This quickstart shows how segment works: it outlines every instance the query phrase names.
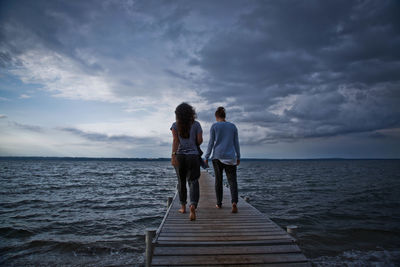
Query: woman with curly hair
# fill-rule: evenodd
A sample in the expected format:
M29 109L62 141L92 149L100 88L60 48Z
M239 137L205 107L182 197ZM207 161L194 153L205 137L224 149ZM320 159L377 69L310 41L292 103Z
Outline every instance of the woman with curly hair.
M175 168L178 178L178 190L181 207L179 210L180 213L186 213L187 196L186 179L188 183L190 191L190 220L196 220L196 210L199 199L199 184L198 180L200 176L200 166L198 146L203 142L202 131L201 124L196 120L196 114L194 108L190 105L186 103L182 103L175 109L176 121L172 124L171 129L173 136L172 150L171 163Z

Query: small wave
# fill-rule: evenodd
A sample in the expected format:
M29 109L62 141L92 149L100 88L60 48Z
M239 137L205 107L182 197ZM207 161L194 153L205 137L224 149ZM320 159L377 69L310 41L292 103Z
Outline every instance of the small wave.
M394 266L399 266L400 262L400 250L394 250L390 251L388 250L366 251L360 251L353 250L349 251L346 251L339 255L335 256L324 256L312 259L311 260L312 264L316 266Z
M47 201L36 199L25 199L23 200L22 200L14 202L7 202L1 203L2 207L2 208L7 209L11 209L19 207L25 205L39 204L48 203Z
M72 259L79 260L85 259L85 257L106 258L117 255L131 255L131 257L135 255L141 255L144 251L144 245L140 246L137 245L138 243L143 244L142 236L138 235L126 240L104 241L85 242L73 241L38 240L28 242L18 246L8 246L2 247L2 250L8 252L8 254L0 260L0 265L6 263L17 263L29 259L30 263L40 260L36 257L39 255L46 255L46 263L51 263L50 259L55 255L62 259L62 265L70 265L66 263ZM52 264L45 264L41 262L40 266L55 266ZM80 266L85 266L85 264L77 264ZM59 265L61 262L58 263L54 265ZM34 267L38 265L30 265Z
M112 172L108 172L92 171L82 171L84 172L80 172L79 175L86 176L112 176L116 173Z
M150 222L154 222L155 220L159 220L163 218L163 216L162 215L157 215L159 216L142 217L139 218L134 220L135 223L141 223L145 224Z
M1 227L0 230L0 236L6 238L27 238L32 236L35 234L31 231L26 229L22 229L9 227Z
M129 237L133 239L125 240L106 241L90 242L68 241L44 240L34 240L24 244L21 248L25 250L33 251L37 248L41 249L50 248L54 251L55 250L62 252L78 252L83 253L98 254L109 253L115 250L127 252L133 252L142 251L142 249L137 247L138 246L133 246L136 240L142 239L142 235L133 235Z
M112 241L90 242L74 242L70 241L68 242L53 241L49 244L53 245L56 250L64 252L73 252L76 254L88 254L92 255L111 254L119 252L140 252L143 250L130 244L134 244L134 240L127 240L125 241L121 240L116 241ZM135 236L135 239L140 239L140 236Z

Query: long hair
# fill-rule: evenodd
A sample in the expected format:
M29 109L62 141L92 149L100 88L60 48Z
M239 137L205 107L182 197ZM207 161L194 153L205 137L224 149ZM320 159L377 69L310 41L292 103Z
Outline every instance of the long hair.
M190 137L190 131L192 124L193 124L196 117L196 113L193 107L186 103L184 102L179 105L176 108L175 112L178 131L179 136L186 139Z

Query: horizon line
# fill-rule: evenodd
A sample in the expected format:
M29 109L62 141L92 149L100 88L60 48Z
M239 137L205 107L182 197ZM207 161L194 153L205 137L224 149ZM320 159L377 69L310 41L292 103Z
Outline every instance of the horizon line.
M9 159L36 159L53 160L51 159L58 160L66 159L73 160L112 160L135 161L166 161L171 159L167 157L83 157L61 156L0 156L0 160ZM334 157L327 157L305 158L266 158L251 157L247 158L241 158L241 161L274 161L297 160L400 160L400 158L356 158Z

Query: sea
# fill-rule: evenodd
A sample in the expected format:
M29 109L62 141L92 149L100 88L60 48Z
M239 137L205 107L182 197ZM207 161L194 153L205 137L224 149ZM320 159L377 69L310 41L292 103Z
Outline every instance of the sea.
M158 228L166 211L166 199L175 195L177 179L175 172L169 161L154 160L92 159L58 158L0 158L0 266L144 266L145 228ZM288 225L298 225L297 243L314 266L400 266L400 160L351 160L334 159L330 160L243 160L238 169L239 196L250 198L250 203L284 229Z

